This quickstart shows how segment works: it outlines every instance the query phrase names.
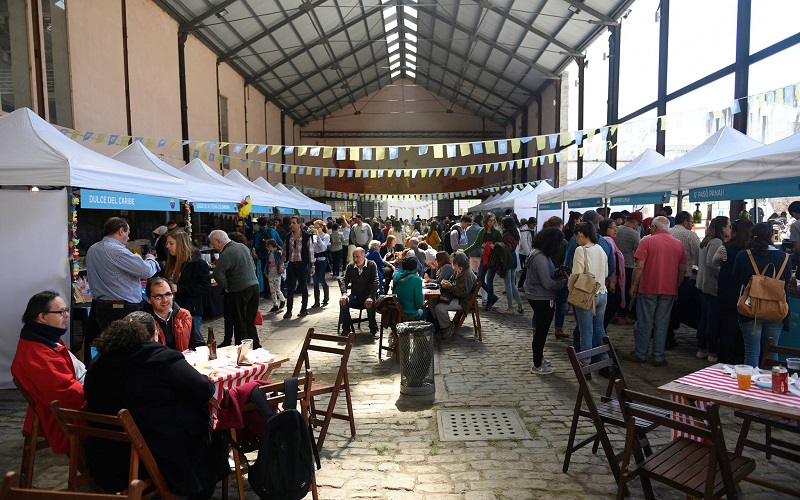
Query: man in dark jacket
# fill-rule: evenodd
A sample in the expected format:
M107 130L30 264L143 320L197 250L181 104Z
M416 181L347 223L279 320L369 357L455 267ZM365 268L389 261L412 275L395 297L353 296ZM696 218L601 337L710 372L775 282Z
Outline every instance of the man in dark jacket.
M173 494L193 498L210 497L221 474L222 461L226 456L223 447L210 444L210 423L208 403L214 393L213 383L189 364L181 353L153 341L155 327L150 316L142 311L113 323L96 341L99 352L86 376L85 392L87 399L87 411L115 416L122 407L129 410ZM92 472L92 480L107 491L120 491L127 487L130 463L130 444L89 437L85 445L87 465Z
M363 248L357 246L353 253L353 262L348 265L344 273L343 282L344 290L349 285L351 289L351 293L342 297L340 301L340 310L339 321L341 325L341 335L347 336L351 329L350 308L360 309L364 308L367 312L370 331L374 339L378 339L378 332L374 304L379 286L377 268L374 262L366 259L366 254Z
M303 230L297 217L290 217L289 232L286 236L283 251L283 260L286 264L286 284L287 288L286 299L286 312L283 317L287 319L291 318L294 298L296 287L300 288L300 292L302 297L301 306L298 316L307 316L308 291L307 284L309 273L312 278L316 269L309 264L315 260L315 256L311 234Z
M256 314L258 309L259 293L258 279L255 273L255 267L250 250L246 245L231 241L227 233L221 230L215 230L210 233L209 238L211 244L219 254L212 276L220 287L228 293L228 300L226 304L231 307L231 317L233 325L233 332L237 345L242 340L248 338L253 340L253 348L260 348L260 343L255 325ZM224 347L231 344L231 338L225 338L220 347Z

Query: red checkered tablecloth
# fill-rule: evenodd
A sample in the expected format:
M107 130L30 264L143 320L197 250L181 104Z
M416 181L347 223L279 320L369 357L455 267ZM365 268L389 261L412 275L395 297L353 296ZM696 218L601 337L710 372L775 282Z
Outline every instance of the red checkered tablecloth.
M214 397L221 402L225 389L230 390L231 388L239 386L251 381L259 379L267 370L267 364L255 363L250 366L229 366L214 368L209 378L214 383L215 389Z
M772 392L771 389L765 389L757 387L754 382L749 390L739 390L736 379L726 372L718 367L711 366L700 370L680 378L675 381L677 382L697 387L714 390L758 400L794 407L800 406L800 396L789 393L785 394L777 394Z

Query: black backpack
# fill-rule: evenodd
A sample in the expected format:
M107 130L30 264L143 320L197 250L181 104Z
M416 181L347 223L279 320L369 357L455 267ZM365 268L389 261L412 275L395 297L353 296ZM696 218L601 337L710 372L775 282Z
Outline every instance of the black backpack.
M300 412L296 409L298 382L296 376L285 380L285 395L284 410L276 414L258 387L251 392L250 399L264 416L267 421L262 432L258 456L254 464L249 468L248 479L251 488L261 499L282 500L296 500L304 498L311 487L315 472L314 461L318 470L321 463L311 427L306 424Z
M444 238L442 238L442 242L444 249L448 254L452 254L454 252L454 248L452 247L451 236L453 231L456 231L458 234L458 238L460 238L462 229L458 223L452 225L450 229L446 233Z

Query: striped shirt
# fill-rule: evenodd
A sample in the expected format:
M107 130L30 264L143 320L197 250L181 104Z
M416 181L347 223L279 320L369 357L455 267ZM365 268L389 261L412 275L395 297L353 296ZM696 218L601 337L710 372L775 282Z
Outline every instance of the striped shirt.
M149 278L159 271L160 267L154 258L143 260L139 255L133 254L122 242L110 237L105 237L90 247L86 255L87 276L94 300L121 300L132 303L142 303L142 293L141 280Z

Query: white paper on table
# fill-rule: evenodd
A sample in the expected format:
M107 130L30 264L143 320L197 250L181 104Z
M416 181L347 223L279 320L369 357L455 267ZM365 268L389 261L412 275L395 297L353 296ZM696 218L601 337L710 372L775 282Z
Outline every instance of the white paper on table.
M254 350L247 353L247 359L252 362L263 363L268 363L275 359L275 355L262 348L259 348Z

